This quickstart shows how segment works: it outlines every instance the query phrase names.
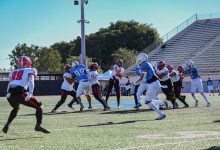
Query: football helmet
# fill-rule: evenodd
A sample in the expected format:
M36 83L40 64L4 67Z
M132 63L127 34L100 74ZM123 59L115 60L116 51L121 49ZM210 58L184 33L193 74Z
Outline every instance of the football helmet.
M190 60L187 62L187 67L193 68L192 67L194 66L194 62Z
M147 62L148 60L148 55L144 53L142 53L138 54L138 56L136 58L136 63L137 65L141 65L143 62Z
M184 71L184 67L180 65L180 66L177 67L177 71L180 73L183 73Z
M17 65L19 67L27 67L27 68L31 67L32 62L31 61L29 57L25 56L21 56L18 60Z
M118 59L116 62L116 63L118 66L122 66L123 64L123 60L122 59Z
M173 70L173 66L168 64L167 67L167 68L169 71L170 72L174 71Z
M68 64L67 63L64 67L65 70L72 68L70 67L72 66Z
M98 64L96 63L94 63L90 65L89 69L92 70L98 70L100 68Z
M165 66L165 61L162 60L158 62L157 67L159 69L163 69Z
M78 61L74 61L73 60L72 65L73 68L79 66L79 62Z

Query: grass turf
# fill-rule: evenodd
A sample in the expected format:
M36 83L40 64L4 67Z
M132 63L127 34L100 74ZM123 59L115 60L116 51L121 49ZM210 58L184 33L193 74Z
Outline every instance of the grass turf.
M212 104L211 108L205 107L206 103L200 95L197 95L199 100L199 107L195 108L194 105L194 101L189 94L186 101L190 104L190 108L182 109L175 109L165 110L167 117L163 120L159 121L155 121L157 115L146 106L142 106L142 110L138 112L133 110L133 106L116 109L116 105L112 107L111 111L103 112L101 106L97 105L91 110L86 109L82 112L79 112L79 107L76 107L74 111L65 112L67 109L66 105L70 100L69 96L65 104L59 108L56 114L49 113L59 99L59 96L45 96L37 97L44 105L44 113L42 126L50 130L50 134L45 134L34 131L35 122L36 122L34 109L23 106L22 107L17 117L12 124L7 134L0 133L0 150L7 150L13 149L22 150L29 150L48 149L53 150L57 149L72 150L80 150L89 149L93 150L116 149L162 149L166 150L199 149L220 149L220 96L211 96L209 97ZM11 108L5 98L0 98L0 128L2 128L6 121L11 110ZM129 102L127 97L122 97L122 102L125 103ZM109 101L115 101L115 97L111 97ZM96 102L94 97L92 102ZM182 106L179 101L177 102Z

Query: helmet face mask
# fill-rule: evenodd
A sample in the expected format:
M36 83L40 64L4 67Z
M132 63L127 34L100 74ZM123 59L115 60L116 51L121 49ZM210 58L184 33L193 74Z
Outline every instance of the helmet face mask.
M21 56L18 60L17 65L19 67L25 67L30 68L32 64L32 63L29 57L25 56Z
M123 64L123 60L122 59L118 59L116 63L118 66L122 66Z
M72 65L73 68L79 66L79 65L78 61L74 61L73 60Z
M163 61L159 61L157 65L157 68L161 70L162 69L165 67L165 62Z
M177 70L179 73L183 73L184 71L184 67L183 66L179 66L178 65Z
M187 62L187 67L192 68L194 66L194 62L190 60Z
M136 64L139 65L143 64L143 63L148 61L148 55L144 53L142 53L138 54L138 56L136 58Z
M168 68L169 72L172 72L173 70L173 66L171 65L167 65L167 70Z

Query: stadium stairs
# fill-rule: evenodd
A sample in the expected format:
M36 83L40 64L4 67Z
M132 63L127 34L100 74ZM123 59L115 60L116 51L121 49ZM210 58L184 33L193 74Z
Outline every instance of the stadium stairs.
M168 64L172 64L175 68L179 65L185 65L188 60L192 60L199 69L202 74L205 75L220 74L220 18L216 18L214 19L209 19L197 20L177 34L161 45L159 46L148 54L150 62L155 62L160 60L164 60ZM135 65L128 68L130 70L134 70Z

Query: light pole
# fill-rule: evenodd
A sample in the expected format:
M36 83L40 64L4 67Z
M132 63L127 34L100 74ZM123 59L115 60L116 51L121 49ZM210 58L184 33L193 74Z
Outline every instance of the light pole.
M81 10L81 19L77 21L77 23L81 23L81 50L80 59L80 63L85 65L87 68L87 63L86 52L85 37L85 23L89 23L89 21L85 20L84 17L84 4L87 4L88 2L88 0L80 0ZM79 4L79 0L74 0L74 5L78 5Z

